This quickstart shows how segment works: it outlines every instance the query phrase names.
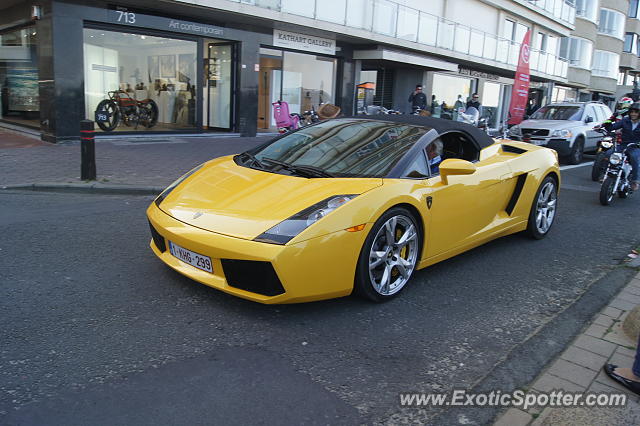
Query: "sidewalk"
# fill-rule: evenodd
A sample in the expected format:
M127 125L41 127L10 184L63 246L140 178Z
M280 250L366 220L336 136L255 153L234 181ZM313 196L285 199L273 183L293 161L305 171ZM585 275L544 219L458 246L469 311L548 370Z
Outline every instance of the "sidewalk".
M97 179L98 186L133 188L163 188L187 171L203 162L216 157L242 152L268 140L271 136L263 136L252 138L228 136L222 137L214 135L210 137L176 137L169 135L158 135L154 138L95 140ZM30 135L26 135L0 128L0 187L19 185L48 184L74 184L90 186L97 182L84 183L80 180L81 155L79 143L59 145L41 142Z
M636 342L627 337L622 328L623 323L631 310L640 304L640 273L638 273L602 311L597 314L583 332L579 334L557 359L550 363L532 383L526 391L550 392L556 390L571 392L626 393L628 398L626 407L599 407L547 408L534 407L526 411L511 407L497 419L493 426L543 426L560 424L565 425L625 425L640 424L640 398L633 393L609 378L602 369L605 363L611 363L623 367L631 367L634 361Z

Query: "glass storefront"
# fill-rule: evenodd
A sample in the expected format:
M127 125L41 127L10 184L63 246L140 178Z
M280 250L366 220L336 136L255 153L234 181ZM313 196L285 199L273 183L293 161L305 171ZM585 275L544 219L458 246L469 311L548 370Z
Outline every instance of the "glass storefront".
M448 119L455 119L456 109L462 103L465 105L471 94L471 79L442 74L434 74L433 79L432 99L428 101L428 105L431 109L432 115L436 117Z
M499 83L487 81L484 84L481 101L482 105L482 117L487 119L487 124L489 128L494 129L498 127L498 119L500 115L500 98L502 85Z
M107 131L159 131L196 129L197 42L146 35L85 28L84 34L85 113L86 119L95 120L101 129ZM208 66L212 82L222 78L221 61Z
M320 105L328 103L335 103L335 95L337 59L311 54L306 54L267 48L261 48L259 87L258 129L273 129L275 125L271 104L277 100L281 100L288 103L290 113L302 113L313 108L318 109Z
M0 83L1 93L0 102L1 106L0 113L0 118L5 121L21 125L39 128L39 105L38 64L36 48L37 34L34 26L0 33Z

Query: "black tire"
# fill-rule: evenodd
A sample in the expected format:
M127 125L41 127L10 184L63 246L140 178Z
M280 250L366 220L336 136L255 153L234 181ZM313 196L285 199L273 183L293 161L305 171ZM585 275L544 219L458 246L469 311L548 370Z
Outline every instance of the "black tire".
M592 181L599 181L603 176L605 169L605 164L603 164L606 152L598 153L592 167L591 176Z
M157 124L158 116L159 116L157 104L153 100L149 99L145 106L140 106L141 110L143 108L147 109L147 113L148 119L140 122L145 128L151 128Z
M557 182L555 178L551 176L546 176L539 186L532 201L526 232L527 235L534 239L542 239L547 235L555 221L555 219L557 208L557 195L558 191ZM539 199L542 191L546 188L548 184L552 185L551 189L552 197L550 196L555 202L553 205L553 214L551 218L551 222L546 230L539 229L537 223L538 217Z
M409 281L419 262L423 238L421 230L416 219L413 214L406 209L401 207L394 207L383 214L373 225L364 243L358 260L354 283L354 293L377 303L385 302L394 298L401 292ZM389 221L395 217L403 217L407 224L413 225L416 234L415 238L416 244L414 248L407 248L406 253L406 257L415 256L415 261L413 267L401 286L391 294L383 294L377 290L371 280L370 267L370 256L372 247L379 232L385 225ZM393 277L393 267L389 267L389 273ZM401 278L396 274L396 279ZM383 262L380 266L385 267ZM393 238L398 238L397 235Z
M101 113L106 114L108 118L108 121L100 121L96 120L98 125L102 130L107 132L112 131L118 126L120 120L120 116L119 111L115 102L111 100L102 100L98 105L95 112L96 114Z
M583 159L584 149L584 140L582 137L578 137L574 142L573 146L567 160L568 163L574 165L580 164Z
M621 182L622 184L623 185L619 185L618 192L618 197L622 199L626 199L629 195L630 189L630 185L627 183L625 184Z
M615 194L614 187L616 178L609 176L606 177L601 186L599 197L600 203L605 206L609 205L613 202Z

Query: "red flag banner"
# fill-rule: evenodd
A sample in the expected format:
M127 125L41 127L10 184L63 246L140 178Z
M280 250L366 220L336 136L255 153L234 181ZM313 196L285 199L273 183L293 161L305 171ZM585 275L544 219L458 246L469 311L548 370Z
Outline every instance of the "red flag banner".
M529 66L530 50L530 30L528 30L525 35L520 49L519 60L515 76L515 81L512 89L508 124L513 125L521 123L527 106L528 96L528 92L530 81L530 70Z

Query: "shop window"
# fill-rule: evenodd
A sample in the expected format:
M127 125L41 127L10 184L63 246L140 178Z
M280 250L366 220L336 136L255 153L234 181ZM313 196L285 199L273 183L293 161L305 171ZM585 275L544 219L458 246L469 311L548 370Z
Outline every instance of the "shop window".
M282 82L282 100L288 102L290 113L299 113L309 110L313 107L317 109L322 103L334 103L334 95L336 64L336 59L313 55L290 52L284 51Z
M430 108L433 116L448 119L457 119L457 109L461 106L465 106L470 95L471 87L471 79L463 78L450 75L440 74L434 74L432 97L428 102Z
M0 33L0 102L1 106L0 115L2 119L16 124L39 128L39 101L38 68L36 49L37 34L34 26Z
M197 72L197 42L138 34L93 29L84 29L85 118L108 124L105 129L112 131L162 131L195 128L196 124ZM215 79L219 69L215 65L207 71Z
M482 117L487 119L487 124L489 128L497 128L499 107L500 105L501 84L487 81L484 84L482 96Z

